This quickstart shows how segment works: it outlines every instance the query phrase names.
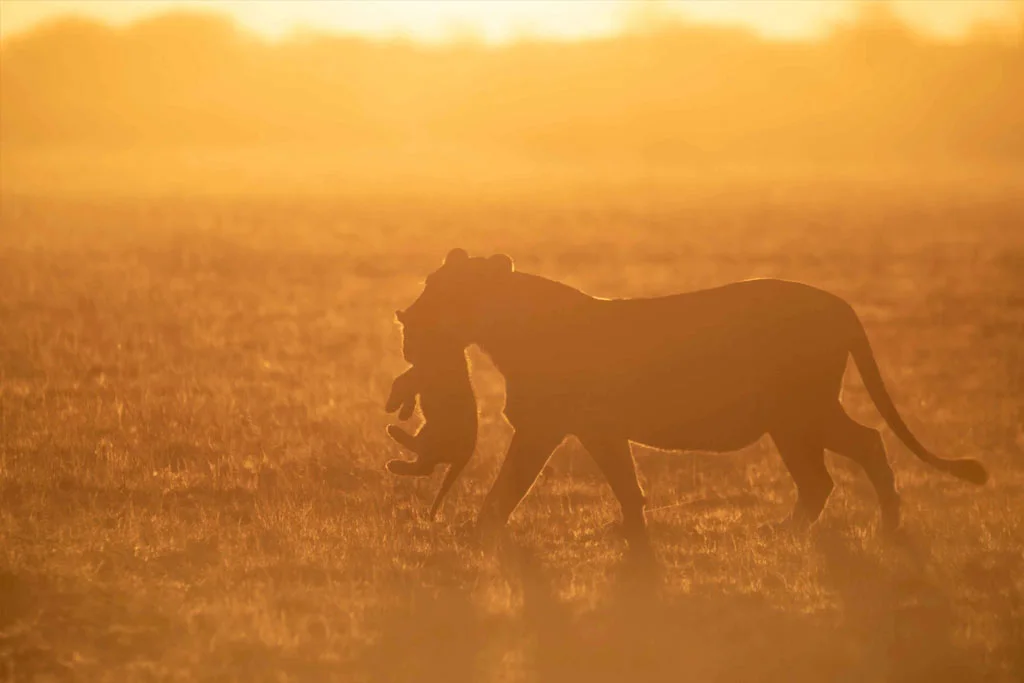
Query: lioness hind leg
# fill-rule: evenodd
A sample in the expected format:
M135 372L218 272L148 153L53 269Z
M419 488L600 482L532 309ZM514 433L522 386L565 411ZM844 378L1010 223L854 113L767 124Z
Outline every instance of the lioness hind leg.
M798 499L792 515L792 522L799 527L807 527L819 518L834 487L833 481L825 465L824 458L824 445L815 430L797 427L770 431L771 436L788 470L795 481L798 491Z
M886 456L885 446L880 433L876 430L857 423L845 413L838 403L825 433L825 446L830 450L853 460L863 467L877 494L881 508L882 522L884 528L892 530L900 525L900 499L896 488L894 475Z

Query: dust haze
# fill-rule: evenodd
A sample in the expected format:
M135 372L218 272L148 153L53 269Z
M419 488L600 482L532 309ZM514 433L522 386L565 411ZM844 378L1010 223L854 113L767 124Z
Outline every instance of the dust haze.
M1024 52L1019 39L984 29L952 43L918 35L880 5L814 42L767 41L740 30L655 21L601 40L434 44L309 34L267 42L214 15L172 13L120 28L70 18L3 39L0 57L0 680L589 681L1016 681L1024 675L1024 198ZM807 534L765 534L759 529L787 515L797 493L770 439L731 455L634 450L649 500L647 518L657 566L636 566L620 533L618 506L599 470L575 439L559 447L495 550L478 544L473 523L510 442L501 376L482 353L469 352L480 419L478 448L436 522L426 516L438 481L394 477L384 463L405 455L387 435L383 406L394 378L405 369L394 311L410 304L446 253L456 245L474 254L508 253L521 269L607 297L655 296L766 276L803 281L844 296L861 316L894 400L915 434L942 456L979 458L992 476L982 489L926 468L886 430L855 372L847 373L843 402L853 418L883 432L903 500L904 531L895 539L880 532L874 491L861 470L829 454L836 487L822 518Z

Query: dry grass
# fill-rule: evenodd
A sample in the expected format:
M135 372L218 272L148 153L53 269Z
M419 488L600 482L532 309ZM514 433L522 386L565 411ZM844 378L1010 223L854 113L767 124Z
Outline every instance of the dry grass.
M0 680L715 681L1009 681L1024 678L1024 239L1021 189L789 181L665 186L640 192L575 192L469 199L458 195L284 199L67 200L4 196L0 233ZM617 511L609 491L576 442L565 443L511 524L510 540L493 553L472 544L471 523L511 433L500 417L501 379L484 358L474 357L483 414L478 454L437 524L422 517L436 482L396 480L382 469L398 448L386 439L381 405L392 376L403 367L391 312L414 298L421 278L456 243L477 252L501 249L516 257L518 268L571 282L595 294L623 296L673 292L754 276L775 275L814 283L848 297L861 312L899 406L921 438L948 456L980 456L994 475L987 489L974 489L929 470L887 436L905 499L906 540L891 543L875 532L876 502L863 474L837 457L829 460L839 485L820 524L806 538L762 538L756 528L787 513L795 492L769 441L731 455L637 453L654 508L649 517L659 571L635 567L614 527ZM858 420L880 422L852 372L845 401Z

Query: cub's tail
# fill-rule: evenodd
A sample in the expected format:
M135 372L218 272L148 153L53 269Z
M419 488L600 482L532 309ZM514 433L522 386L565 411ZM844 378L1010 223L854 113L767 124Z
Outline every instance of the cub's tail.
M901 417L886 388L865 331L861 323L854 314L856 329L853 337L850 351L867 390L877 409L891 429L912 452L929 465L972 483L981 485L988 481L988 473L979 461L972 459L945 459L936 455L923 446L910 430Z
M429 514L429 519L434 519L440 509L445 497L452 486L465 466L468 460L464 460L459 462L451 463L448 468L430 509Z

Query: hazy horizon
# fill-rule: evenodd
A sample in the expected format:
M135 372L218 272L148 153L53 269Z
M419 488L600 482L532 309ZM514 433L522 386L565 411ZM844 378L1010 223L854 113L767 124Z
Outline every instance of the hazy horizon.
M1024 163L1024 65L1020 48L983 32L962 43L923 40L885 5L874 5L855 22L814 43L769 41L747 30L654 19L623 35L556 44L540 41L491 46L471 41L429 46L413 42L383 42L367 37L318 35L282 42L257 40L226 15L175 11L115 30L89 20L52 23L3 42L0 142L4 145L4 189L112 186L123 192L148 178L158 186L207 189L257 177L261 188L412 178L423 184L579 174L624 177L677 167L708 168L737 163L860 166L876 170L893 163L927 168Z
M820 41L868 13L884 9L925 40L960 41L981 34L1019 41L1024 30L1024 4L1019 0L829 0L810 3L791 0L768 0L754 4L740 0L649 0L628 3L621 0L521 3L503 1L422 3L397 0L368 3L348 3L319 0L244 2L231 0L0 0L0 39L16 38L65 19L87 20L113 27L125 27L177 12L211 13L231 20L237 27L264 39L279 40L307 34L346 35L375 40L405 40L428 44L471 41L488 44L506 44L526 40L560 41L611 37L659 24L676 22L701 27L742 29L768 40L795 41Z

